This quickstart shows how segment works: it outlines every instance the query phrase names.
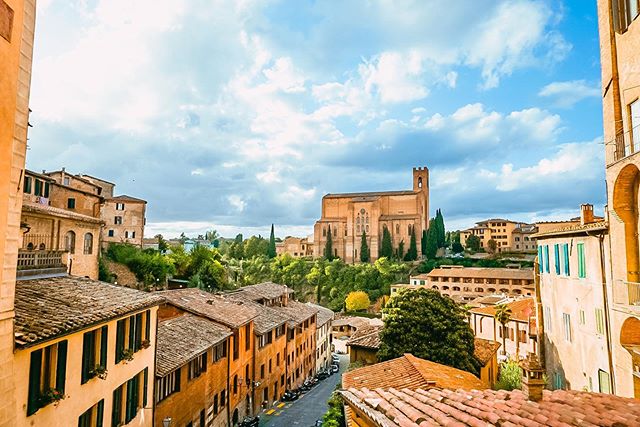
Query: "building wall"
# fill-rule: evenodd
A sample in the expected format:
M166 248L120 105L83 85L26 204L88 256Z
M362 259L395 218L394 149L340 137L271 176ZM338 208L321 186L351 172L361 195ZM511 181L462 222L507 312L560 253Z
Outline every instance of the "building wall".
M498 377L498 373L499 369L497 359L497 353L495 353L489 362L485 366L481 367L480 372L480 379L491 387L493 387L497 381Z
M609 0L598 0L598 19L600 38L605 155L610 243L609 248L610 252L611 295L614 300L611 312L611 336L614 361L615 391L618 395L640 397L640 378L634 374L640 361L633 361L634 347L640 346L640 314L632 299L640 281L640 260L638 240L638 181L640 164L638 140L638 129L632 134L630 104L640 97L640 54L640 19L636 18L625 31L615 32L613 24L614 17ZM640 119L636 118L634 125L640 124Z
M331 321L329 321L324 324L319 326L316 331L316 373L330 368L332 360L331 359Z
M204 409L205 415L205 425L213 427L220 427L227 426L227 403L223 406L219 405L221 392L225 390L225 399L228 394L227 386L228 356L213 363L213 351L211 347L207 352L207 370L198 377L190 380L188 375L189 369L188 363L180 367L180 391L172 394L156 404L155 421L155 427L163 427L163 420L168 417L172 419L172 425L179 426L184 426L192 421L194 427L205 427L200 425L200 414ZM218 411L214 413L214 396L218 396ZM229 345L228 340L225 345Z
M236 329L238 334L239 349L238 358L234 360L233 353L233 343L236 338L235 335L229 338L230 344L230 369L229 371L230 383L229 397L230 411L233 420L233 414L236 409L240 420L249 413L251 406L252 390L251 383L254 379L253 372L253 353L255 341L253 338L254 334L254 330L253 321L248 324ZM237 392L234 394L234 378L238 376L238 383ZM246 345L246 335L249 334L248 347ZM245 376L248 371L249 377Z
M276 251L277 255L288 254L293 257L299 258L301 257L310 256L312 253L312 248L308 242L306 238L286 237L283 242L276 245Z
M15 355L16 397L17 418L14 426L48 426L63 425L68 426L77 425L79 416L104 398L104 426L110 425L114 390L147 367L149 372L147 386L148 394L146 407L139 410L137 416L128 424L138 426L152 426L153 412L153 395L154 385L156 328L152 326L150 331L150 346L135 353L132 360L115 364L115 356L117 319L69 335L42 343L27 349L17 351ZM65 398L56 405L50 404L40 409L33 415L27 417L27 406L30 358L32 352L65 339L68 341L68 346L65 391ZM96 377L81 385L81 372L83 349L83 334L108 324L107 378L103 380ZM157 306L150 309L152 325L157 325ZM132 312L123 318L136 313Z
M387 227L391 234L393 247L396 251L400 242L404 240L404 252L408 250L410 242L409 226L415 228L418 255L420 254L422 230L428 228L429 214L429 177L427 168L413 168L413 194L372 195L334 196L325 196L322 201L322 212L320 220L314 225L314 256L323 256L326 245L328 231L331 226L334 254L349 263L359 262L362 236L364 231L367 236L367 241L372 262L377 259L382 239L383 227ZM358 223L359 217L362 223Z
M507 332L504 344L506 349L507 357L515 359L516 354L521 359L525 359L528 353L536 353L537 349L535 341L531 337L529 325L526 321L511 320L506 324ZM501 347L498 353L502 354L503 350L503 340L501 334L501 329L502 325L492 316L471 312L470 325L474 333L475 337L493 341L500 343ZM525 335L518 340L519 334Z
M544 248L549 247L549 268L547 273L546 255L543 255L540 277L540 297L543 309L545 361L549 385L553 388L565 388L574 390L605 391L610 389L609 381L600 386L601 372L610 375L605 328L602 261L599 239L595 236L577 236L538 238L538 244ZM577 244L584 244L586 274L584 278L579 278ZM565 274L565 261L562 248L563 243L569 245L569 276ZM560 274L556 273L554 247L557 243L560 247ZM566 333L569 327L570 334Z
M54 184L52 187L49 200L51 206L67 210L81 214L98 218L100 218L100 206L101 200L100 196L85 191L81 191L74 188L62 185ZM75 208L69 208L68 201L72 197L75 201Z
M315 323L316 315L309 319L308 326L304 328L303 324L296 326L294 339L287 341L287 352L289 356L287 364L287 389L295 389L300 387L306 378L313 375L315 370L316 339L315 335L316 329Z
M103 247L107 247L109 243L127 243L142 247L142 243L144 234L146 203L114 199L108 199L102 207L102 218L106 224L102 236ZM122 225L115 224L115 219L116 215L122 217ZM116 210L116 203L124 203L124 210ZM109 230L113 230L114 237L109 236ZM135 237L131 237L131 232L135 232ZM130 237L125 237L127 231Z
M273 342L267 345L262 348L258 348L258 337L255 338L256 353L255 360L255 381L259 382L259 385L255 387L254 398L254 414L257 414L263 408L269 408L278 400L282 397L286 388L286 332L277 338L275 338L275 330L272 330L273 336ZM261 366L264 366L264 376L261 375ZM264 391L267 390L267 399L264 398ZM282 381L283 377L285 381L283 385Z
M350 363L360 363L365 366L374 364L378 362L377 355L377 350L370 349L356 346L348 346L350 358Z
M0 427L16 426L15 403L14 363L13 358L14 339L13 330L15 279L20 228L21 196L21 180L25 162L32 57L35 22L35 0L3 0L0 5L0 22L12 22L11 30L5 27L0 28L0 97L0 180L0 351L0 397Z

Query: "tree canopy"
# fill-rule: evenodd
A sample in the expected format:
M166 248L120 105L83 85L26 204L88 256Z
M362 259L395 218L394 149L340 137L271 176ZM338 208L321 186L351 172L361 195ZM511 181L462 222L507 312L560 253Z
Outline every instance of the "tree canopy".
M393 258L393 250L391 234L386 225L383 228L383 232L382 241L379 252L379 257L385 257L389 259Z
M267 252L267 256L270 258L275 258L276 256L276 245L274 228L274 224L272 224L271 227L270 235Z
M351 312L356 311L366 310L371 304L369 297L366 292L362 291L355 291L348 294L345 300L345 304L346 310Z
M474 334L468 324L463 309L450 298L442 295L436 291L422 288L403 292L390 299L383 310L385 326L381 334L381 346L377 356L383 361L399 357L409 352L415 356L477 374L480 365L474 357Z
M415 227L411 227L411 231L409 248L404 258L405 261L413 261L417 260L418 255L417 254L417 242L415 232Z
M361 240L360 257L360 261L363 262L369 262L370 260L370 252L367 241L367 237L365 232L363 232Z
M325 244L324 256L326 259L330 261L334 259L333 247L332 242L332 234L331 227L329 224L328 228L326 246Z
M425 257L429 259L435 258L437 253L438 247L438 227L436 223L435 219L431 219L429 225L429 229L427 235Z
M474 251L478 251L480 248L480 239L478 236L474 235L470 235L466 240L466 248L469 250Z

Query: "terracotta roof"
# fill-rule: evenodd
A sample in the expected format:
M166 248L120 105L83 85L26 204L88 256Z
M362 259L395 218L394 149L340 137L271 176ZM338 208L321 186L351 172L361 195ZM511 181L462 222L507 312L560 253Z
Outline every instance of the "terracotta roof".
M300 324L306 320L311 318L318 313L318 309L309 306L303 303L293 300L289 300L287 306L276 307L279 311L288 317L288 324L291 326L295 326Z
M188 288L184 289L180 289L156 292L165 298L168 303L197 315L203 316L227 326L234 328L244 325L254 319L258 314L257 310L251 305L242 301L230 299L218 294L213 294L194 288Z
M343 198L366 197L389 196L394 196L413 195L417 193L412 190L401 190L397 191L390 191L368 192L346 193L331 193L327 194L322 198Z
M512 310L511 319L515 320L528 322L530 318L535 316L535 304L533 298L525 298L517 300L505 304ZM497 306L488 306L486 307L474 308L469 311L473 313L480 314L492 317L495 315Z
M17 347L28 347L37 343L84 329L161 303L163 299L157 295L89 279L70 276L17 281L15 291L15 338Z
M433 387L457 389L482 389L487 387L485 383L470 373L455 368L418 358L410 354L406 354L402 357L349 371L343 374L342 383L345 389L365 387L369 389L384 388L394 388L415 390L421 388L429 388Z
M497 352L501 345L501 344L495 341L478 338L476 337L474 340L474 355L477 360L484 366L486 366Z
M534 274L533 269L490 268L475 267L465 267L461 268L436 268L429 273L410 277L413 279L423 279L437 277L450 277L473 278L483 278L533 280L534 278Z
M640 425L640 401L606 394L558 390L552 392L543 390L543 400L539 402L528 401L522 391L466 390L442 390L438 389L418 390L388 388L372 390L352 388L341 392L343 399L349 404L361 411L377 426L519 426L535 427L556 426L600 426L604 427Z
M109 198L105 199L108 201L126 201L131 202L148 203L145 200L130 196L126 195L118 195L120 196L116 196Z
M558 235L579 234L591 231L608 231L608 221L600 221L583 225L579 224L560 228L549 231L534 234L532 237L538 239L542 237L550 237Z
M369 320L361 317L353 316L346 316L348 317L337 316L332 323L332 327L348 326L352 326L356 328L362 327L368 325L369 325Z
M101 224L105 222L98 218L51 206L37 203L33 203L28 201L23 201L22 212L44 214L71 219L79 221L97 224Z
M233 333L230 329L215 323L205 318L186 313L178 317L158 322L156 358L156 376L164 376L185 364L195 357L212 347L222 342Z
M221 295L232 300L242 301L244 305L253 308L257 314L253 320L254 324L254 332L257 334L263 334L285 323L289 320L289 316L279 310L281 307L271 307L260 304L245 298L243 294L238 294L231 293Z
M316 304L311 303L307 303L307 305L313 308L318 310L317 317L317 328L323 325L334 318L335 314L332 310Z
M284 295L286 293L291 295L294 291L285 285L278 284L271 282L264 282L259 284L253 285L245 286L231 293L243 293L248 298L254 301L258 301L264 299L269 299L269 300L278 298Z
M349 346L362 347L372 349L379 349L381 343L380 338L380 334L384 326L378 325L367 325L358 328L350 338L345 345Z

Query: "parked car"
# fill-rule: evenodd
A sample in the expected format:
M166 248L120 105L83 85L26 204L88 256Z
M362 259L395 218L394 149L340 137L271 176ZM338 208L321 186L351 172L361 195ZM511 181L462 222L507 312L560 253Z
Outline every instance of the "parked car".
M333 364L331 369L333 373L338 373L339 371L339 366L335 364Z
M320 371L317 375L317 377L319 380L323 380L329 377L330 373L327 373L329 372L322 370L324 371Z
M283 394L282 401L288 402L289 401L294 401L298 399L299 395L299 393L293 390L288 390Z
M245 417L241 423L240 422L239 427L258 427L260 419L259 416L255 416L257 417Z
M323 425L323 421L322 419L318 419L312 427L322 427Z

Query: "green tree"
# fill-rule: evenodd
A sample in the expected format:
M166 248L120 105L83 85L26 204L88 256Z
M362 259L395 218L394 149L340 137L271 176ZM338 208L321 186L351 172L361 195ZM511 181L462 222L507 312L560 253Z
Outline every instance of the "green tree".
M412 227L411 230L410 243L409 248L405 257L404 258L405 261L415 261L417 258L417 244L415 232L415 227Z
M257 256L268 256L269 246L269 242L261 236L251 236L250 238L244 241L244 258L249 259L253 258Z
M477 374L480 366L474 355L474 335L467 321L463 309L450 298L442 295L437 291L422 288L403 292L390 299L383 311L385 315L378 358L383 361L399 357L406 353L410 353L417 357L450 366Z
M327 239L324 252L324 256L326 259L330 261L334 259L334 256L332 244L332 236L331 227L329 224L328 228Z
M393 249L391 235L386 225L383 228L383 232L382 241L379 252L379 257L385 257L389 259L393 258Z
M426 251L427 253L426 244L427 246L428 233L426 229L423 229L422 231L421 244L421 253L423 258L426 257Z
M512 360L508 360L500 365L500 372L498 380L495 385L495 390L505 390L510 391L518 389L521 389L522 370L517 361Z
M480 244L481 242L479 237L475 235L470 235L466 240L466 247L467 249L475 252L480 250Z
M462 245L458 242L454 241L452 244L452 251L455 253L460 253L464 252L464 249Z
M425 257L429 259L433 259L436 257L438 248L438 232L437 225L435 219L431 219L429 229L427 236Z
M276 256L276 246L274 229L274 225L272 223L271 229L269 243L268 247L267 256L270 258L275 258Z
M322 427L345 427L344 404L338 392L334 392L328 402L328 410L324 415L322 419Z
M494 318L501 324L502 330L502 337L503 341L502 346L502 354L506 354L506 339L507 331L506 324L510 321L512 312L508 305L504 304L499 304L495 306L495 311Z
M497 248L497 244L496 240L492 239L489 239L488 243L487 241L487 246L488 252L492 253L493 254L496 252Z
M369 297L367 293L363 291L355 291L348 294L345 300L345 304L346 310L350 312L357 311L365 310L371 305Z
M438 248L446 247L446 237L444 221L443 216L440 209L437 209L435 220L436 224L437 236L437 240Z
M157 239L158 243L158 249L161 253L165 253L169 248L169 245L167 241L163 238L162 234L158 234L155 236L153 236Z
M245 257L244 252L244 248L243 235L238 233L234 239L234 240L229 247L228 253L230 257L237 259L242 259Z
M361 240L360 257L360 261L366 263L370 262L370 253L367 241L367 237L365 232L363 232Z
M398 246L397 253L397 260L403 260L404 256L404 240L401 240Z

